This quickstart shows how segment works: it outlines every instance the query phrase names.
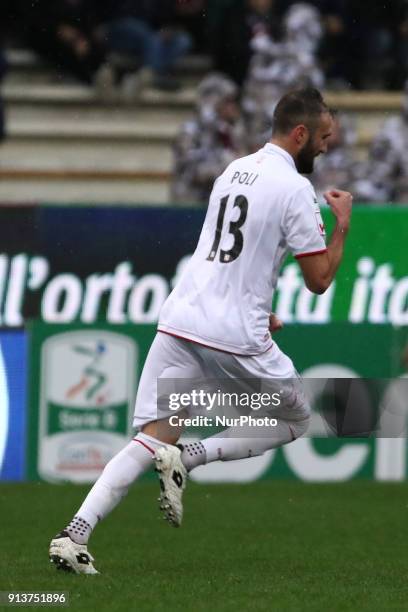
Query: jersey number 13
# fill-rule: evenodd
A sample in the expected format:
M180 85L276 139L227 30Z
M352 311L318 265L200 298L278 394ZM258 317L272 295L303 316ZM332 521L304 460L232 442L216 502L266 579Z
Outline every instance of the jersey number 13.
M231 221L229 225L229 233L233 235L234 241L232 248L227 251L221 249L219 257L221 263L230 263L238 258L243 248L243 242L244 238L240 229L246 221L248 209L248 200L244 195L238 195L235 200L233 207L239 208L240 214L236 221ZM220 244L224 220L226 208L229 197L228 195L221 199L214 239L210 253L206 260L210 261L214 261L216 257Z

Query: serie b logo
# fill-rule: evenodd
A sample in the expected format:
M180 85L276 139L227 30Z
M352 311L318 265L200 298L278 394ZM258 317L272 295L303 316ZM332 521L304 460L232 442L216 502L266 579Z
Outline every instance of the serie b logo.
M121 334L100 330L66 332L51 336L43 344L41 354L40 422L39 431L39 474L46 480L66 480L76 482L93 482L99 475L110 458L124 446L131 432L131 417L133 410L136 385L136 344L132 339Z

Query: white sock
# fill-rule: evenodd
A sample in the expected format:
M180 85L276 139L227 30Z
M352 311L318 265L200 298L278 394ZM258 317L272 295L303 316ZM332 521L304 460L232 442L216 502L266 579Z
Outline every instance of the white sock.
M183 449L181 455L181 460L188 472L198 466L206 463L206 452L204 447L201 441L189 443L183 443Z
M300 437L306 432L309 422L309 417L301 421L293 421L279 420L278 425L271 430L270 426L265 426L265 432L258 428L256 429L258 437L249 437L250 430L237 427L232 427L220 433L203 440L199 443L203 450L195 454L184 450L181 457L184 464L189 471L200 465L210 463L217 460L226 461L241 459L261 455L266 451L291 442Z
M74 516L74 517L67 527L66 527L62 535L65 535L65 531L70 536L71 540L79 544L84 544L87 542L90 535L92 531L92 528L88 522L78 516Z
M97 522L101 520L113 510L127 493L130 486L137 478L152 466L155 451L164 444L158 440L142 433L138 433L134 439L115 456L111 460L105 467L101 475L92 488L73 519L66 529L72 539L79 544L85 544Z

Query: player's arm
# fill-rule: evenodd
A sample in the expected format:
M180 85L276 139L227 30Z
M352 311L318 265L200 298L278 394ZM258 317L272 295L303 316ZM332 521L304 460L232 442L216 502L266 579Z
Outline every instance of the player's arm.
M331 284L333 280L342 259L345 241L349 229L352 204L352 197L350 193L338 190L332 190L325 193L324 196L332 211L336 219L336 224L326 251L322 253L308 256L298 259L307 288L314 293L321 294L325 292Z

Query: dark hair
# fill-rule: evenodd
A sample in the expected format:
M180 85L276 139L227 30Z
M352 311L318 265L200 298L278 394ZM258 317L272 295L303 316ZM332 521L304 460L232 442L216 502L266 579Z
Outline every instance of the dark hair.
M320 115L327 112L331 114L333 113L325 103L321 94L317 89L311 88L302 88L304 89L294 90L288 93L281 98L276 107L273 116L272 124L273 134L287 134L298 125L303 124L307 127L312 130L316 128Z

